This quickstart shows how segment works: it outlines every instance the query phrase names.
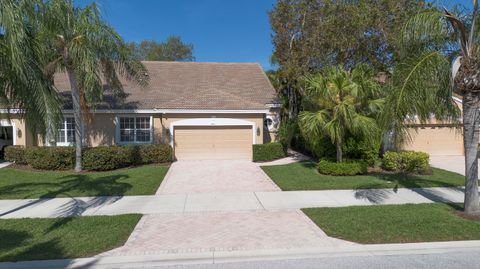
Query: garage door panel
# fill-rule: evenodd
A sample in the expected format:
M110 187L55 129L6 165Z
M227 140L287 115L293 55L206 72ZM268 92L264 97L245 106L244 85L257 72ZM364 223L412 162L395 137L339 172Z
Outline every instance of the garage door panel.
M431 155L463 155L463 138L461 132L454 128L440 127L430 128L432 127L427 127L423 128L418 128L416 132L413 128L408 131L411 137L411 141L407 142L403 149L407 150L411 150L427 152Z
M176 127L174 137L175 155L178 160L198 159L246 159L251 160L252 156L252 130L250 126L197 126L185 127Z

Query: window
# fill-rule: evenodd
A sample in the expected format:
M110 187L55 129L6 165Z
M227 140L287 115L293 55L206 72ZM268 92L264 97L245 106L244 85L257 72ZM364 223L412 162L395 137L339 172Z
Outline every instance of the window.
M150 143L152 140L152 130L151 117L118 117L119 128L118 137L120 143Z
M75 123L74 118L65 118L65 119L60 125L57 132L57 140L56 138L57 145L70 145L75 142Z

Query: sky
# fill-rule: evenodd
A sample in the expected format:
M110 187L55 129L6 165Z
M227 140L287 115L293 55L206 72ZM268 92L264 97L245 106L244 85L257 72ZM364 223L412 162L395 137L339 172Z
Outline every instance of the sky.
M194 55L197 62L256 62L261 64L265 70L272 69L269 60L274 48L271 43L271 31L267 12L273 8L276 0L96 0L104 17L119 33L127 41L141 41L146 39L150 40L163 41L170 35L179 35L185 42L194 44ZM471 8L471 0L448 0L442 2L448 5L461 4ZM80 6L93 0L75 0Z

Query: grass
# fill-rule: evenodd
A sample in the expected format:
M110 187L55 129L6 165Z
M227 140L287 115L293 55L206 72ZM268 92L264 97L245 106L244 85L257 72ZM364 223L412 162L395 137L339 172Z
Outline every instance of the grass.
M108 172L82 173L78 174L70 171L30 171L11 168L6 168L0 169L0 199L50 198L59 197L98 196L148 195L154 194L162 181L168 169L166 166L161 166L150 165L138 167L122 169Z
M316 168L316 163L305 161L285 165L271 166L262 166L262 168L273 181L284 191L305 190L347 189L397 188L440 187L447 187L460 186L464 184L464 177L459 174L440 169L434 168L431 175L415 175L384 173L374 173L365 175L349 176L332 176L319 174Z
M461 209L456 205L439 204L395 205L361 206L338 208L320 208L302 209L328 236L356 242L369 244L374 243L395 243L418 242L445 241L462 240L480 240L480 220L469 220L459 216L454 213L454 209Z
M123 245L139 220L142 215L120 215L118 216L101 216L69 218L49 219L4 219L0 220L0 261L38 260L45 259L53 259L87 257L118 247Z

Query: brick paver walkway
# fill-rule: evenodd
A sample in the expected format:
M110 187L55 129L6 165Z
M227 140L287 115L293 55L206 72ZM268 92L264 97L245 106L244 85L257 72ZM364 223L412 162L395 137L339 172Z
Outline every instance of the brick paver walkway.
M329 237L299 210L288 211L246 212L225 213L158 215L150 215L144 216L124 246L102 254L102 256L115 256L144 255L172 253L189 253L211 251L225 251L294 248L315 247L329 247L349 245L353 243Z
M172 164L160 187L156 194L170 194L193 193L238 192L261 191L280 191L279 187L275 185L271 179L266 175L260 167L253 162L240 160L201 160L197 161L178 161Z

